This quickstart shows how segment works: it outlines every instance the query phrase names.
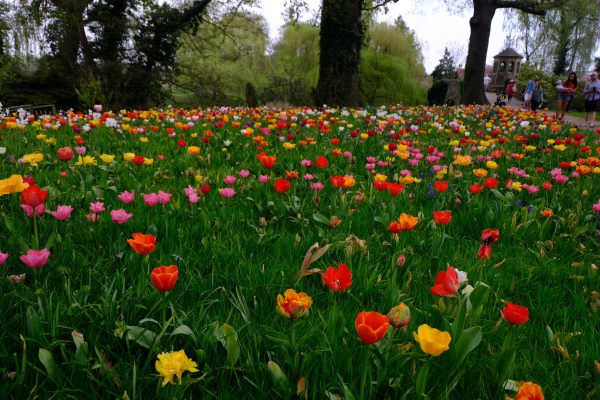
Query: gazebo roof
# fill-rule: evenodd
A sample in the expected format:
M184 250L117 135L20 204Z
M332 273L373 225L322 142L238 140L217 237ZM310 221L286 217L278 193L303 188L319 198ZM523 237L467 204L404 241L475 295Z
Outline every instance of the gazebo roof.
M513 49L512 48L508 48L495 55L494 58L505 57L510 57L523 58L523 56L521 55Z

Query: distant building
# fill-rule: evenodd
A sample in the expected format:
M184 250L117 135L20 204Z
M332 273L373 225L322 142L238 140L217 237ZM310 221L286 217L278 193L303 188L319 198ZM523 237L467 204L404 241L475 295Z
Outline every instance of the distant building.
M506 82L513 80L518 83L521 61L524 57L511 48L507 48L495 56L494 57L494 63L492 69L491 81L487 91L494 91L498 89L504 89Z

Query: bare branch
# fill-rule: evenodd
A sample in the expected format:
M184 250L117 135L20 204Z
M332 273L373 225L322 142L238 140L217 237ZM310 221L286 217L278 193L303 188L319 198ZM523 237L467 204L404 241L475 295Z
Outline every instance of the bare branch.
M396 3L399 0L378 0L380 1L375 1L370 7L366 7L362 10L365 11L372 11L380 8L385 6L389 3L394 2L392 3Z
M532 0L498 0L495 2L496 8L509 8L518 9L530 14L539 15L544 16L549 9L556 8L562 4L562 0L552 1L548 2Z

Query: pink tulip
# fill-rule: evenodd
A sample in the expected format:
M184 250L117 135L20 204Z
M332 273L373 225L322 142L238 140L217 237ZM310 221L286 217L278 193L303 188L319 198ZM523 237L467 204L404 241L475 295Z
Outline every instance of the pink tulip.
M132 203L135 199L135 194L136 193L132 192L125 191L123 192L117 196L124 204L128 204Z
M5 263L9 256L9 253L4 253L0 252L0 265L3 265Z
M269 180L269 176L265 175L260 175L258 179L260 183L264 184L268 182Z
M316 182L311 184L311 189L317 191L323 190L324 188L324 184L320 182Z
M159 190L159 191L157 194L157 201L162 205L163 205L167 204L170 200L172 195L169 193Z
M90 214L86 214L86 217L90 222L95 223L97 222L98 218L98 214L94 213L88 213Z
M33 218L34 214L34 210L32 207L25 204L21 204L21 207L27 215L31 218ZM42 215L45 211L45 205L42 203L35 207L35 213L38 217Z
M219 189L219 193L222 197L226 198L230 198L234 197L236 193L234 189L232 188L221 188L223 189Z
M237 178L235 176L229 175L224 178L224 183L227 185L232 185L236 182Z
M76 146L75 149L78 155L82 155L86 154L86 147L84 146Z
M148 206L153 207L157 204L158 200L158 198L157 194L153 193L148 193L150 194L144 194L142 195L145 203Z
M592 211L597 214L600 214L600 200L592 206Z
M73 207L69 205L59 205L56 211L53 211L49 213L58 220L65 220L70 218L73 210Z
M102 202L93 202L92 204L91 202L89 208L91 212L98 214L104 212L105 210L104 203Z
M250 171L246 169L243 169L242 171L241 169L239 173L240 177L244 178L248 178L250 175Z
M24 255L20 255L20 260L30 268L34 269L35 268L40 268L46 265L48 259L51 254L49 250L47 248L40 250L31 249Z
M117 224L123 224L127 222L132 216L133 218L133 214L127 213L125 209L120 209L118 210L113 210L110 212L111 216L113 222Z

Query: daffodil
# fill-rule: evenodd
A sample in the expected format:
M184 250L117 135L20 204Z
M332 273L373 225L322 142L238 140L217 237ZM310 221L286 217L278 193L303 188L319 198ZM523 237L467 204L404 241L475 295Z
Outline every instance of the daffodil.
M83 166L88 166L97 165L97 161L93 156L87 155L83 157L82 156L78 156L78 160L76 164L76 166L85 165Z

